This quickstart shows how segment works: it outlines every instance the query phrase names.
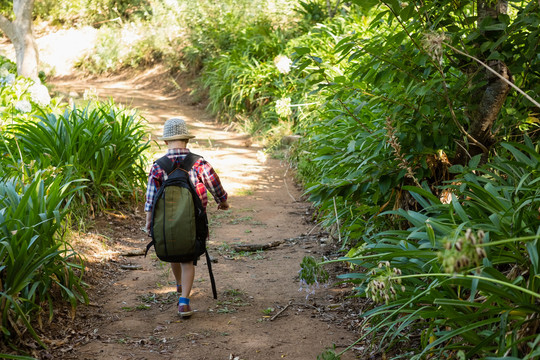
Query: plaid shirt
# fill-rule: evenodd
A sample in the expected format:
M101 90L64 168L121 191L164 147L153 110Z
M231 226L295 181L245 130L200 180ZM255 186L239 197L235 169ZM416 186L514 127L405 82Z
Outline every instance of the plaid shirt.
M210 164L201 158L197 160L192 168L189 172L189 176L196 189L198 195L202 202L203 207L206 209L208 201L207 194L207 190L211 193L215 200L218 204L227 200L228 195L222 186L219 177ZM149 173L148 184L146 195L146 200L144 210L148 212L152 211L153 202L159 188L163 182L165 172L160 166L154 163ZM166 154L173 162L177 167L190 151L187 149L169 149Z

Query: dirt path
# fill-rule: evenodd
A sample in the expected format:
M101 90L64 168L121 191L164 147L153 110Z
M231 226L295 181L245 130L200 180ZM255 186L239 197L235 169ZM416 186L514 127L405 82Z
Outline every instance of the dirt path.
M321 253L321 236L306 235L314 226L306 222L309 205L301 200L290 173L280 161L262 156L262 149L250 143L248 137L229 131L217 124L199 107L184 105L181 99L166 96L156 89L165 81L159 69L130 80L115 78L82 81L56 79L51 82L57 90L67 94L74 91L80 94L86 89L95 88L101 97L112 97L117 101L138 108L148 120L154 134L161 134L161 125L168 117L183 116L197 137L190 147L193 152L201 154L216 168L230 197L231 211L218 213L213 204L209 206L211 229L210 254L217 262L213 264L218 290L218 300L213 300L205 260L201 260L197 268L192 303L197 312L190 320L182 320L176 314L176 297L173 279L167 264L161 263L154 257L122 257L119 252L142 249L148 240L140 230L144 223L142 209L136 214L117 214L96 220L85 236L87 246L92 242L104 242L108 252L95 252L88 257L91 282L90 306L81 308L74 324L52 324L60 332L64 331L65 340L55 342L50 354L52 358L73 359L245 359L316 359L318 354L335 344L339 349L355 340L354 334L336 324L333 312L339 309L343 289L325 289L306 301L305 292L299 292L298 269L304 255ZM275 249L250 254L235 252L231 249L237 243L264 244L274 241L285 241ZM126 270L126 265L132 265L137 270ZM354 355L348 354L342 359L353 359Z

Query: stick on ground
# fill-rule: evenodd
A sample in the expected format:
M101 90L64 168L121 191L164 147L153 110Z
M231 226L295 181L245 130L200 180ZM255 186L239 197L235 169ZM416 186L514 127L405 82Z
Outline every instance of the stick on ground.
M283 241L285 240L280 240L265 244L242 244L234 245L232 249L238 252L243 251L253 252L256 251L267 250L278 246L285 242Z
M273 321L274 320L279 316L292 304L292 300L290 300L288 304L281 310L276 314L270 318L270 321Z

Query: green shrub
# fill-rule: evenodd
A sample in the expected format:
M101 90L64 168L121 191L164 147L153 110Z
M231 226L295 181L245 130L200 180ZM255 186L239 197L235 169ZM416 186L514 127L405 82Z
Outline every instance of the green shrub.
M60 175L44 180L45 174L39 171L28 177L24 172L17 177L4 179L0 183L0 312L1 316L0 337L7 343L14 342L16 338L29 333L44 347L32 324L36 318L44 316L51 322L54 315L53 308L59 294L68 299L74 309L78 302L87 302L82 280L82 260L70 248L63 238L65 220L71 200L76 189Z
M456 180L444 187L451 195L451 203L444 204L426 189L411 187L406 188L423 207L423 211L399 210L388 212L395 221L409 226L404 230L389 230L363 238L363 243L349 252L349 258L340 259L366 271L344 274L339 277L357 284L359 293L379 304L362 315L371 328L360 340L371 335L378 337L380 351L388 351L396 344L408 344L412 338L418 336L422 342L420 348L405 349L412 359L421 359L429 354L438 358L460 355L464 358L488 358L507 354L516 358L531 359L539 355L535 347L540 341L536 328L540 297L540 283L538 279L540 268L540 223L538 205L540 201L540 144L527 140L525 144L502 144L506 151L485 166L479 166L477 157L466 167L456 166L451 170L457 172Z
M151 16L152 12L150 1L146 0L76 0L69 1L46 0L35 1L34 8L34 13L36 17L48 21L54 25L91 25L98 26L111 20L116 21L122 21L136 19L145 19Z
M74 66L85 72L93 74L100 74L119 70L125 66L123 62L124 58L122 55L122 34L121 29L117 26L106 26L99 30L97 35L95 48L87 55L76 62Z
M535 44L539 20L537 3L523 3L505 15L476 24L474 2L463 2L457 7L450 3L382 1L382 6L362 19L354 9L350 13L318 27L304 45L296 46L296 69L306 75L297 77L310 82L312 91L307 101L318 103L300 128L305 136L294 154L301 179L308 185L307 193L317 206L323 226L337 224L345 251L353 246L345 260L355 271L340 278L357 283L359 293L380 304L364 314L365 337L375 336L377 351L396 353L396 358L535 358L540 341L537 332L540 290L538 286L539 203L537 110L521 94L512 90L497 117L483 157L470 156L467 168L450 165L466 163L456 155L466 148L474 155L474 139L468 137L486 85L485 69L469 57L455 52L451 46L490 64L502 61L511 69L513 81L535 99L539 98L538 77L527 70L539 61L530 47ZM450 204L440 204L443 195L451 199ZM486 32L498 28L487 37Z
M141 118L135 114L120 109L112 104L97 103L88 105L85 109L72 108L59 115L51 113L39 117L37 121L30 121L7 125L7 132L13 134L7 146L11 153L19 154L19 148L23 163L33 163L39 169L51 168L55 171L65 172L71 179L84 180L84 187L77 190L77 204L93 212L120 205L137 199L146 183L146 175L144 167L146 163L144 151L150 147L146 130Z
M58 98L51 98L47 87L39 82L18 76L16 64L0 55L0 127L9 122L28 120L34 115L41 114L44 112L54 111L60 107Z

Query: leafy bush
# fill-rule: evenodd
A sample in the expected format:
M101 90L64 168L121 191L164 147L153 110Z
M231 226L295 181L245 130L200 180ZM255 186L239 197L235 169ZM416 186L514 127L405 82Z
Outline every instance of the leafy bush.
M377 117L377 108L367 109L368 105L359 103L358 107L365 105L361 114L357 119L336 117L325 122L316 122L306 127L305 131L310 134L306 139L301 141L298 147L298 174L303 178L309 198L319 210L319 218L322 224L329 227L335 224L337 219L341 219L342 233L344 239L358 239L379 229L385 224L390 225L386 218L376 216L386 209L393 209L395 205L391 203L392 198L396 203L403 196L398 188L399 184L407 181L412 184L407 172L396 159L392 148L386 141L387 132L384 128L384 121Z
M201 86L208 94L209 100L208 109L223 120L237 123L242 130L256 136L270 149L278 143L283 135L290 135L296 132L296 128L306 119L304 112L310 84L302 80L303 74L296 73L289 55L293 52L292 48L299 42L297 29L289 25L279 28L263 16L259 16L256 20L250 22L233 36L228 50L222 49L217 56L206 61L201 72Z
M59 102L57 98L51 99L47 87L39 82L18 76L16 64L0 55L0 127L5 123L25 119L29 119L34 115L54 110L59 107Z
M74 309L78 302L87 302L82 280L83 270L81 259L70 248L63 238L63 225L75 188L60 175L46 181L44 172L38 171L29 177L25 172L17 177L1 180L0 185L0 291L1 337L7 344L28 332L45 348L32 325L33 320L44 315L52 322L53 316L53 306L58 294L68 299ZM48 312L43 311L43 307L48 308Z
M237 34L241 34L246 24L271 23L270 27L265 25L261 28L269 37L273 36L274 28L288 23L291 5L289 1L273 0L243 1L222 1L217 3L212 1L199 1L195 3L182 0L167 2L151 1L151 15L146 19L133 19L129 22L112 23L100 28L95 51L77 63L83 70L93 73L111 72L127 67L144 66L162 61L173 71L199 72L206 60L218 57L220 52L229 51L236 43Z
M311 84L313 90L307 101L319 104L301 127L304 137L294 154L301 178L308 186L307 192L318 207L322 223L327 226L339 222L344 250L351 249L346 260L356 271L341 277L357 284L359 293L383 304L364 314L367 330L361 340L373 335L378 340L379 350L415 358L534 358L540 339L537 334L539 289L537 280L539 228L538 211L538 125L533 104L539 93L537 74L531 76L528 65L539 61L531 49L538 33L538 3L522 3L507 15L477 23L472 2L463 2L455 9L451 3L382 1L381 6L362 19L354 9L346 16L318 27L304 45L296 47L296 67ZM477 139L470 135L476 126L484 92L489 86L485 68L478 61L494 65L501 60L512 70L513 81L525 90L511 91L500 109L494 106L493 128ZM522 93L531 94L533 101L527 100ZM440 199L451 199L450 204L442 204ZM510 139L517 143L499 145ZM478 140L486 146L479 151Z
M305 140L297 153L300 175L309 184L311 197L322 206L325 223L332 223L334 198L347 221L346 232L354 226L353 239L364 231L371 231L372 215L388 208L416 206L401 186L427 181L433 189L449 177L448 168L451 163L463 163L463 149L479 151L467 130L473 128L473 114L479 106L478 101L487 83L478 77L487 70L477 67L475 61L457 54L449 46L447 54L440 45L456 46L467 35L466 52L483 57L496 56L502 43L507 54L504 59L513 70L514 80L532 94L539 94L537 82L529 72L527 63L536 63L533 52L525 51L532 45L531 38L538 31L529 25L540 21L534 12L537 4L528 4L497 27L508 27L508 35L501 37L497 44L489 40L481 46L477 43L486 25L470 29L463 13L457 14L448 2L448 12L439 12L440 7L430 3L420 7L446 35L434 36L433 28L413 16L416 10L414 3L402 6L390 0L379 10L372 11L371 18L361 16L361 11L353 8L347 16L320 27L304 45L296 47L297 70L308 74L301 78L311 81L313 92L307 101L321 104L304 127ZM518 93L511 92L497 119L497 131L484 136L485 150L503 139L520 138L520 131L535 131L539 128L529 102ZM479 55L477 48L483 46L485 53ZM463 71L465 65L470 66L473 72ZM367 142L358 136L364 131ZM350 201L350 193L355 193L355 201ZM470 11L471 3L462 3ZM332 137L334 130L340 134Z
M531 359L538 355L538 303L540 299L540 284L537 280L540 269L540 223L538 205L540 201L540 143L533 145L529 140L526 146L518 144L503 144L514 158L508 159L504 156L496 157L492 163L477 167L478 157L467 167L455 166L452 170L458 172L456 180L444 187L452 194L450 203L444 204L427 190L412 187L408 188L425 209L419 212L399 210L389 212L395 219L411 225L406 230L388 230L371 237L365 237L363 243L350 253L353 257L344 260L367 270L362 273L345 274L340 277L357 283L359 292L382 304L364 313L364 317L373 325L363 338L372 334L380 335L379 350L385 351L416 336L420 337L419 349L407 349L414 360L429 354L436 357L481 358L497 357L504 354L519 358Z
M118 20L122 21L140 18L145 19L151 15L151 6L150 1L146 0L75 0L69 1L47 0L35 1L34 8L34 13L36 17L50 22L55 25L91 25L98 26L111 20Z
M52 167L67 174L71 179L86 180L85 186L77 191L77 204L85 205L92 211L99 211L123 203L130 199L137 199L146 182L145 166L146 162L144 151L149 148L149 141L145 141L147 133L143 123L139 117L125 110L121 110L112 104L95 103L83 109L66 109L62 116L51 113L40 116L38 121L18 123L6 126L13 137L8 144L11 153L17 153L18 146L24 163L36 162L37 167L43 169Z
M84 289L82 260L63 239L73 216L120 206L137 199L146 183L145 152L149 145L143 119L135 113L118 108L112 103L91 103L84 109L68 108L62 113L57 99L50 99L45 86L16 76L14 64L2 59L0 79L0 96L2 111L0 118L0 310L1 317L0 336L4 343L17 346L17 341L29 333L44 348L34 324L36 320L41 327L43 315L52 321L54 304L62 297L69 300L74 310L78 303L87 301ZM1 354L0 357L16 358L12 355Z

